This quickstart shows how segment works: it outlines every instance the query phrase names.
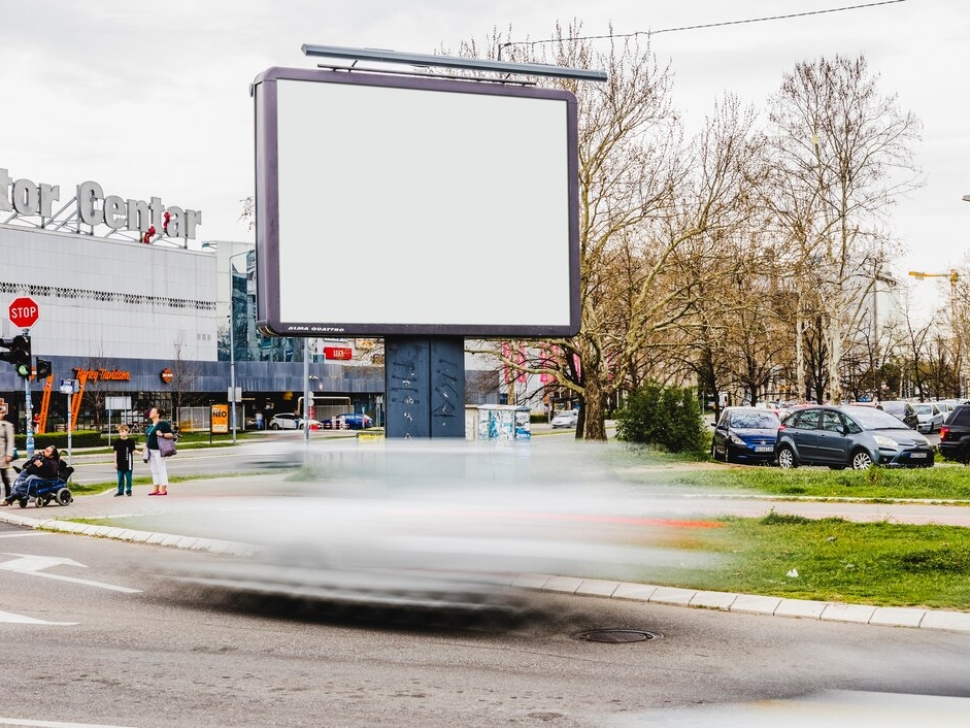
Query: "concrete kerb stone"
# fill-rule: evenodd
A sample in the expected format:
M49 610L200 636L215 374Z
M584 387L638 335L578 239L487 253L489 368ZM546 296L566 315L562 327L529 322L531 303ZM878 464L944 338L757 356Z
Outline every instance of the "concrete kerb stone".
M575 594L579 595L604 597L608 598L613 596L614 593L620 585L619 582L606 581L600 580L583 580Z
M697 591L672 587L657 587L649 599L649 603L655 603L676 605L689 606Z
M919 627L927 613L927 610L909 608L887 607L880 607L875 609L873 614L869 621L869 624L887 626Z
M613 592L612 598L617 599L623 599L639 601L649 601L651 597L658 587L650 585L643 584L621 583Z
M240 556L251 556L258 550L252 545L190 536L157 533L126 528L79 523L65 520L51 520L39 521L33 518L21 516L11 513L3 513L0 517L0 521L30 528L37 531L49 531L71 533L100 538L107 538L135 543L144 543L182 549Z
M877 608L867 605L863 605L839 603L829 603L822 612L820 619L824 621L835 621L868 624Z
M782 598L759 595L737 595L736 599L732 603L730 609L731 612L767 615L774 615L782 600Z
M775 610L775 615L782 616L805 618L820 619L822 614L829 603L811 600L783 599Z
M934 611L927 611L920 624L920 628L953 631L970 632L970 613L965 613L945 611Z
M575 594L582 584L582 579L570 577L561 577L553 576L548 579L541 589L544 591L552 591L570 594Z
M738 597L736 594L721 592L705 591L697 591L689 602L689 606L694 607L731 611L731 607Z

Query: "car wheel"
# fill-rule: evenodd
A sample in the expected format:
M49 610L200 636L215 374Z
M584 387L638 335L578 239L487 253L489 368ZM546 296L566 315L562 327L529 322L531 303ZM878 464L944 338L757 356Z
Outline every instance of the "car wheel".
M872 467L874 463L870 454L864 450L858 450L852 454L851 467L855 470L866 470Z
M718 460L717 455L717 453L715 445L712 442L710 454L712 460L716 461Z
M793 469L798 467L798 461L792 448L788 446L783 446L779 449L777 458L779 466L784 469Z
M279 424L274 422L270 425L270 429L273 430L277 430L281 429Z

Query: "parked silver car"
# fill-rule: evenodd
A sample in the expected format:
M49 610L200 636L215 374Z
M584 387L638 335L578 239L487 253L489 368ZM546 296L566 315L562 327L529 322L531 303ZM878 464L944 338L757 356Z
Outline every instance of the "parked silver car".
M937 404L932 402L914 403L913 406L918 418L917 431L922 432L931 433L938 432L942 426L944 418L944 414Z
M905 426L900 420L881 410L864 406L848 405L843 407L815 406L793 412L782 424L778 431L775 452L778 463L782 468L794 468L800 465L826 465L833 469L867 469L875 465L906 467L933 467L935 449L923 435Z
M553 429L562 428L573 428L577 426L578 420L578 410L574 409L569 410L564 410L555 415L552 419L550 423Z

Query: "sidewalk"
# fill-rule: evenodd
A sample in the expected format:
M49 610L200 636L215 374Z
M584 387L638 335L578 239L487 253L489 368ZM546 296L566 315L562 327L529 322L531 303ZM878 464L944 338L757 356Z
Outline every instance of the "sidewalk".
M257 496L284 485L285 473L179 482L170 486L170 496L147 498L150 486L136 486L131 497L114 497L113 492L78 497L65 508L54 504L39 508L31 503L25 508L14 505L0 509L0 521L32 528L222 554L243 556L255 553L254 545L215 538L207 525L213 520L199 518L237 499ZM723 592L700 591L653 585L522 573L510 581L512 586L540 591L763 615L970 633L970 613L912 608L878 607L864 605L801 600ZM669 504L674 511L693 512L708 510L753 516L770 512L799 512L819 518L838 513L853 520L889 520L914 523L945 522L970 526L970 510L943 506L831 503L800 503L749 498L681 498ZM78 519L117 519L121 525L127 517L142 523L158 522L157 530L73 523ZM181 533L168 532L176 522Z

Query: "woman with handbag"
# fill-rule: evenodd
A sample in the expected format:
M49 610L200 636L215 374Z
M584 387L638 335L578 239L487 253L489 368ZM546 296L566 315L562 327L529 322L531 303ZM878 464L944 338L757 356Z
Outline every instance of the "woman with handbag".
M172 442L166 444L174 445L175 434L170 423L162 419L163 413L158 407L153 407L150 411L149 415L152 425L147 431L145 450L152 475L154 489L147 494L151 496L162 496L167 495L168 478L166 462L159 445L160 440L167 440Z
M0 479L2 479L4 493L2 497L6 498L11 495L11 486L10 471L12 468L12 461L16 459L14 426L5 417L0 419Z

